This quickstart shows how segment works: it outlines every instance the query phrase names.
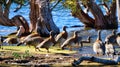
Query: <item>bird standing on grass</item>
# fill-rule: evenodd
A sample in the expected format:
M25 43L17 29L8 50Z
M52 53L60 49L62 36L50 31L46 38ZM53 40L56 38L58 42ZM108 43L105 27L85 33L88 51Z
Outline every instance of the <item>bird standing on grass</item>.
M38 39L41 38L39 34L35 33L31 34L26 37L22 40L20 40L22 41L18 43L17 46L20 46L21 44L25 44L24 43L32 38L37 37Z
M10 38L6 38L3 42L4 44L7 43L5 44L10 45L13 44L11 45L16 44L19 42L19 38L13 37L8 37Z
M35 50L36 51L37 51L36 46L41 43L44 39L40 37L35 37L28 39L22 43L24 44L30 47L30 46L34 46ZM40 51L39 48L38 50Z
M97 55L101 55L105 54L105 46L101 39L101 35L99 34L101 34L101 30L98 31L98 36L96 40L93 44L93 50Z
M1 47L3 46L3 42L5 38L2 36L0 36L0 48L4 49Z
M79 31L75 31L73 36L67 39L61 46L62 49L64 49L64 47L69 46L70 48L70 50L72 50L72 46L76 46L74 44L80 45L79 44L79 40L83 39L80 37L78 39L78 34L77 36L78 32Z
M56 36L55 41L59 43L59 47L65 40L66 38L67 40L68 34L66 30L67 26L64 26L63 29L63 31Z
M36 46L36 49L43 48L45 48L47 51L48 53L49 51L50 46L54 45L54 43L56 43L54 36L54 32L52 30L50 33L50 36L42 41L41 43Z

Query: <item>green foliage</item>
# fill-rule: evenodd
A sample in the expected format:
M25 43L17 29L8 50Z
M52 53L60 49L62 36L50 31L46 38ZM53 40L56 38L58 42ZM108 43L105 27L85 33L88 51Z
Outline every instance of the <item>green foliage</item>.
M65 8L69 9L73 12L75 12L79 9L75 8L77 7L76 0L66 0L62 3Z
M23 53L23 58L31 57L31 55L29 51L30 50L26 50L24 54Z
M73 9L71 10L75 9L76 3L76 1L74 0L66 0L63 2L63 6L69 9Z
M18 4L22 4L23 5L29 1L30 0L11 0L15 3Z
M0 4L2 5L4 11L5 9L9 10L9 8L13 3L18 5L18 7L17 5L15 9L17 10L13 12L15 12L18 11L21 7L30 2L28 1L30 0L0 0Z
M15 52L13 52L12 55L14 58L15 59L19 59L21 57L19 53Z
M29 1L30 0L0 0L0 4L4 5L5 7L10 1L11 3L22 4L23 5Z
M29 50L26 50L25 53L21 54L22 53L13 52L12 55L14 58L15 59L24 59L32 56L29 52Z

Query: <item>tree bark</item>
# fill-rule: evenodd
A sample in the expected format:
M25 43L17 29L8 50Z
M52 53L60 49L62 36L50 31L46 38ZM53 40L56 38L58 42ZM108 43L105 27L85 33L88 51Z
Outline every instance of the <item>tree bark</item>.
M95 26L94 24L95 28L99 28L97 29L101 28L105 28L106 26L106 22L107 22L102 11L98 5L92 0L89 0L88 4L87 2L87 6L93 15L95 19Z
M30 20L30 32L34 31L36 28L37 19L39 16L39 9L36 9L40 7L37 7L36 0L30 0L30 16L29 14Z
M12 4L12 0L10 0L0 3L0 25L7 26L17 26L18 27L19 31L17 34L17 36L27 35L31 32L29 32L29 27L28 23L24 17L20 15L17 15L15 16L11 19L9 19L9 13L11 12L9 12L11 4ZM20 26L21 28L20 30L19 28ZM3 7L4 4L4 9ZM22 31L22 32L21 33L21 31Z
M116 0L113 0L111 6L110 4L110 8L108 9L110 9L110 13L105 13L108 15L104 15L100 7L99 8L99 4L98 6L94 1L95 0L87 0L86 3L81 4L85 6L85 9L87 6L88 9L92 14L94 18L92 18L82 10L82 7L80 5L79 0L76 0L76 4L77 4L75 11L76 9L75 13L73 9L72 14L75 18L76 17L82 22L84 22L82 23L86 25L85 26L97 29L117 29L118 27L118 23L116 15Z
M76 9L75 10L77 11L72 10L74 11L70 11L72 12L72 16L76 17L84 24L85 24L86 27L90 27L94 28L94 23L96 22L92 19L94 18L91 18L88 14L83 11L81 6L80 5L78 0L76 0Z
M27 20L22 16L21 15L18 15L14 16L11 20L10 18L10 23L14 25L12 26L17 26L18 27L18 31L16 35L20 37L22 36L26 36L26 35L30 34L29 27ZM22 27L22 29L19 28ZM22 31L22 32L21 33L21 31Z
M120 61L120 57L117 58L117 60L109 60L97 58L92 56L93 57L81 57L76 61L75 59L72 64L73 66L77 66L83 61L90 61L100 63L107 65L117 65Z
M58 34L59 33L59 29L58 28L55 24L52 18L52 16L49 4L49 0L31 0L31 2L30 7L34 9L37 9L35 10L31 10L30 15L31 18L30 18L32 22L31 21L31 25L33 26L37 26L35 27L30 28L32 29L32 32L34 30L39 34L42 36L49 36L49 32L53 30L55 34ZM36 25L32 25L33 24L35 24L36 22ZM33 13L34 15L35 16L32 15Z
M119 23L120 21L120 0L116 0L117 2L117 6L118 18Z

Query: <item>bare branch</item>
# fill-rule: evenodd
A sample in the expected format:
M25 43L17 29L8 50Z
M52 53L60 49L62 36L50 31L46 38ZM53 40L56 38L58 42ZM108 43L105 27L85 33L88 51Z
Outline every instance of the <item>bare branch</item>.
M108 6L104 1L102 4L99 4L100 7L102 5L106 11L106 14L109 15L110 14L110 10Z
M51 11L59 4L61 0L57 0L56 4L50 9Z
M120 60L120 57L117 58L117 60L110 60L97 58L93 56L91 57L86 57L88 56L84 57L80 57L77 61L75 59L74 62L72 64L73 66L77 66L83 61L91 61L104 64L107 65L117 65Z
M22 5L22 4L18 5L18 7L13 11L16 12L20 9L21 9Z

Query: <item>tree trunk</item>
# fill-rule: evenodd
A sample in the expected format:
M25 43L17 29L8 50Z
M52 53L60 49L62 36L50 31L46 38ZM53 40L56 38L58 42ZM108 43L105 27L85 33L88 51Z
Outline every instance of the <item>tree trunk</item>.
M113 0L113 1L110 7L110 13L104 17L107 17L105 18L107 21L107 25L105 25L109 28L107 29L117 29L118 27L118 23L116 13L116 0Z
M117 2L117 6L118 18L119 23L120 21L120 0L116 0Z
M30 3L30 16L29 14L30 20L30 32L34 31L36 28L37 19L39 16L39 9L36 8L38 8L36 2L36 0L31 0Z
M83 2L83 6L84 5L87 7L94 17L95 18L92 18L87 14L83 11L78 0L76 0L76 4L77 4L76 8L76 12L72 12L72 14L73 16L78 18L82 23L83 21L83 24L86 24L84 25L92 28L101 29L117 29L118 28L118 24L116 14L116 0L113 1L110 8L110 13L108 14L109 13L105 13L108 15L104 15L101 9L94 1L95 0L87 0L85 4Z
M49 0L31 0L31 2L30 6L32 9L30 13L30 18L31 16L30 20L31 18L31 26L35 26L37 27L31 27L32 31L35 30L36 30L36 32L42 36L49 36L49 32L53 30L55 34L59 33L59 29L58 28L55 24L52 18L52 16L49 4ZM33 15L34 13L34 17ZM34 9L36 10L33 10ZM36 22L36 25L35 24ZM35 25L32 25L33 24Z
M84 24L85 24L86 27L90 27L94 28L94 22L95 22L88 14L84 12L79 4L78 0L76 0L76 9L75 10L77 11L72 10L74 11L70 11L72 12L72 16L76 17Z
M29 30L29 26L27 21L24 17L20 15L18 15L14 16L11 20L10 18L10 23L14 25L12 26L17 26L18 27L18 31L16 35L19 37L28 35L29 34L30 34ZM20 28L21 26L22 28L23 29Z
M14 16L12 19L9 19L9 12L11 4L11 0L7 1L9 2L5 2L5 7L3 10L2 5L4 4L0 4L0 25L7 26L17 26L18 28L21 27L23 28L18 30L21 31L23 29L25 30L21 32L19 32L18 31L17 36L20 36L29 34L29 27L27 22L23 16L19 15Z
M106 22L107 22L102 11L98 5L94 2L92 1L94 0L90 0L88 4L87 2L87 6L93 15L95 19L95 23L94 27L97 28L105 28L106 26Z

